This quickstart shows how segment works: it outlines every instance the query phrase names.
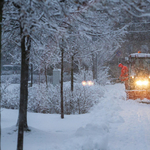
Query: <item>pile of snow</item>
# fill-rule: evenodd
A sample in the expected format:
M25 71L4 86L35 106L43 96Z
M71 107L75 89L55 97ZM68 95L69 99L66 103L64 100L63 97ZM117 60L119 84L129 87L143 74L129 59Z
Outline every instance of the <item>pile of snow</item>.
M80 142L80 146L79 147L83 149L81 150L92 150L96 149L94 150L103 149L107 149L108 141L107 133L109 132L109 129L107 125L105 124L96 125L94 124L88 124L84 127L80 127L79 130L78 128L75 134L77 136L78 142L79 144ZM84 138L84 142L83 140Z

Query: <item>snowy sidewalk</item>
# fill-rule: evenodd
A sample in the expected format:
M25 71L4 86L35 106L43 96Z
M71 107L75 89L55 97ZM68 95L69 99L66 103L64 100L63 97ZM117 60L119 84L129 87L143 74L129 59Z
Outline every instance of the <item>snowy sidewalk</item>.
M24 140L24 150L150 150L150 104L146 104L131 100L126 101L125 98L124 85L120 84L114 85L106 85L106 92L104 97L100 98L100 103L96 106L92 108L91 112L87 114L77 115L65 115L65 119L60 119L60 115L52 114L28 113L28 123L32 131L28 133L25 133ZM2 133L2 150L16 150L17 142L17 132L12 131L16 128L15 126L18 116L18 110L14 110L2 109L2 117L1 121Z
M121 100L118 96L116 99L117 100L120 107L121 107L122 111L119 112L120 117L124 120L124 122L119 124L117 123L112 124L111 127L109 137L109 149L112 150L150 150L150 104L142 103L140 103L136 100L135 102L134 100L120 101ZM117 92L116 93L116 94L120 95ZM116 90L117 91L117 87Z
M120 124L121 125L116 124L112 125L110 132L109 142L109 146L111 150L150 150L150 104L144 104L133 101L130 100L125 103L122 104L122 112L120 112L120 116L124 119L124 123Z

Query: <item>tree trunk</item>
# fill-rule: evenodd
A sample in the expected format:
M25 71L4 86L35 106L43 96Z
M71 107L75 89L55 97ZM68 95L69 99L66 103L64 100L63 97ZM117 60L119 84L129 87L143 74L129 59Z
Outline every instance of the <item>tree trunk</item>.
M73 63L74 65L74 56L72 56L71 59L71 91L73 92L74 83L73 78L74 68Z
M1 46L2 32L2 25L0 24L0 109L1 107ZM4 0L1 0L0 3L0 23L3 23L2 22L2 14L3 10L2 12ZM1 135L1 123L0 125L0 137ZM1 144L1 136L0 138L0 146ZM1 119L1 112L0 114L0 121ZM1 148L0 147L0 149L1 149Z
M47 69L45 64L45 77L46 87L48 87L47 76Z
M18 124L19 122L18 133L18 139L17 150L23 150L23 140L24 130L27 131L29 131L27 123L27 111L28 95L28 78L29 62L29 52L31 44L32 43L28 43L27 49L26 51L25 40L26 37L24 36L21 41L21 73L20 90L20 100L19 115L19 119ZM29 37L27 37L27 41L30 42L31 42Z
M33 85L33 65L31 63L31 88Z
M96 77L96 83L98 79L98 57L96 53L95 67L96 65L95 69L96 67L95 71L96 69L96 74L95 77L96 75L95 79Z
M93 81L95 79L96 81L97 77L97 57L93 55L95 54L92 54L93 68L92 67L93 77Z
M64 118L64 114L63 101L63 62L64 64L63 60L64 50L62 47L61 52L61 118L63 119Z
M39 70L39 86L40 84L40 79L41 81L40 73L41 75L41 70Z
M30 131L29 127L28 129L27 120L27 113L28 99L28 79L29 75L28 77L29 73L29 57L31 46L31 40L30 36L25 37L27 38L27 50L25 51L25 55L24 60L25 58L24 62L25 60L25 71L26 69L25 73L26 71L24 79L26 84L25 89L26 87L25 91L26 89L25 100L25 112L24 127L24 131ZM24 83L23 85L25 85Z
M74 70L73 66L74 62L74 56L72 56L71 59L71 92L70 105L70 114L72 111L73 115L75 113L73 105L73 89L74 85L73 76Z

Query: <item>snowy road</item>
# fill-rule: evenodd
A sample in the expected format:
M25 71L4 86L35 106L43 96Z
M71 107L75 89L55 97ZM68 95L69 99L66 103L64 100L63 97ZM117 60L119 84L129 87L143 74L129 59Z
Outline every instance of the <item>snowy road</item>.
M137 101L129 100L127 101L120 101L119 106L121 107L122 111L120 111L119 115L123 118L124 122L125 123L117 124L112 124L110 131L110 133L109 140L110 138L109 144L110 150L150 150L150 104L144 103L140 103ZM119 93L116 91L121 91L117 88L120 86L116 87L114 91L119 95ZM122 95L123 97L123 93L120 93L120 96Z
M132 100L125 100L124 85L120 84L114 85L107 85L106 88L105 96L100 99L100 103L92 109L90 113L81 115L65 115L65 119L60 119L60 115L54 114L48 114L28 113L28 123L32 130L30 133L25 133L24 150L150 150L150 104L142 103ZM17 132L12 132L16 123L18 115L18 110L12 110L2 109L2 117L1 121L2 129L2 150L16 150L17 136Z
M124 119L124 123L123 123L119 125L113 125L111 132L111 141L109 144L111 145L111 149L118 150L133 150L134 149L139 150L150 150L150 105L144 104L135 103L127 102L128 103L124 103L122 107L124 111L120 112L120 116Z

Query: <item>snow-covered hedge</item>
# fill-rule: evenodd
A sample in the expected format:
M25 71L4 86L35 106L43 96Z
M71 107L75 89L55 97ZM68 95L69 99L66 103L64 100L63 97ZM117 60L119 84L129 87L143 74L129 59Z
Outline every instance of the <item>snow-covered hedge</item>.
M92 86L84 87L79 83L75 83L74 85L74 89L73 94L70 90L70 82L64 84L64 113L67 114L78 114L87 113L93 105L98 103L99 98L103 96L104 92L103 88L97 85ZM50 84L47 89L45 84L39 84L41 85L34 84L34 86L33 87L29 87L28 106L28 111L34 112L47 113L60 113L60 87L58 86L54 86ZM8 85L4 84L2 90L3 90L2 95L2 97L1 106L5 108L18 109L19 107L19 98L20 92L19 85Z
M19 86L10 86L12 85L8 82L2 85L2 94L1 107L13 109L18 109L19 103L20 92L18 91L20 90Z
M82 86L81 84L77 83L74 85L74 89L73 94L70 90L70 84L66 84L64 90L64 103L65 113L68 114L72 114L79 113L77 114L87 113L94 104L98 103L99 98L98 98L97 99L97 95L100 95L98 96L99 97L103 96L104 92L104 90L98 86L97 85L93 86Z
M46 84L39 84L41 85L37 85L29 88L29 95L28 100L29 98L28 105L28 111L36 112L47 113L60 113L60 88L58 86L54 86L50 84L47 89Z

